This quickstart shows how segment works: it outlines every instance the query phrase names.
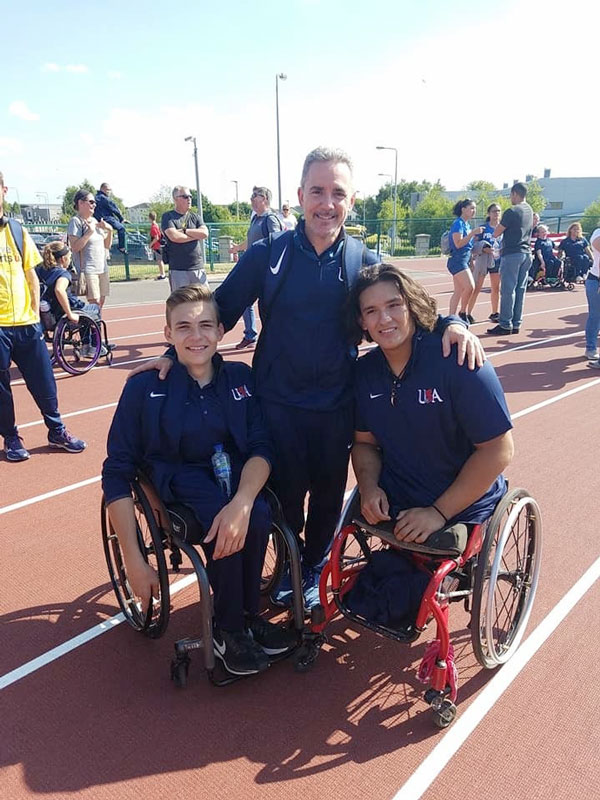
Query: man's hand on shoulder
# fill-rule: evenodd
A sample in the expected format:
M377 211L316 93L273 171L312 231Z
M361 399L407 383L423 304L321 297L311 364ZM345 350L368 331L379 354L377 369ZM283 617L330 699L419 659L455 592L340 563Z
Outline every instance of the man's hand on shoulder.
M130 371L127 376L127 380L136 375L151 370L159 370L159 379L164 380L167 376L173 364L173 360L167 357L163 356L149 361L148 361L139 365Z
M485 351L478 337L473 334L465 327L458 323L453 323L448 326L444 332L442 339L442 346L443 356L447 358L450 354L452 345L457 344L457 360L459 365L463 365L466 355L468 368L472 370L476 367L481 367L486 359Z

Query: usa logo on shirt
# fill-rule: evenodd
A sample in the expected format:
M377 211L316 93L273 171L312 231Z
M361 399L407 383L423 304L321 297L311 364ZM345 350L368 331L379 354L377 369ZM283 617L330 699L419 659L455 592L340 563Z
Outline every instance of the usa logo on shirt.
M245 384L244 385L231 389L234 399L237 401L247 398L249 398L253 395Z
M421 404L432 404L436 402L444 403L436 388L432 389L418 389L418 402Z

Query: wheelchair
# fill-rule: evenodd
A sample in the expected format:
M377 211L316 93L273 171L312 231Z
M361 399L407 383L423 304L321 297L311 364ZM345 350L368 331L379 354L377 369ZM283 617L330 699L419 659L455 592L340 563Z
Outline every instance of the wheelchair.
M217 686L224 686L241 678L226 671L220 664L215 664L213 645L211 592L204 557L188 538L198 539L199 524L190 508L181 503L163 504L151 482L141 474L132 484L132 489L138 546L145 560L158 574L160 591L158 599L153 599L145 613L135 597L129 583L118 538L111 524L104 499L101 505L101 527L104 552L112 587L125 620L134 630L151 639L157 639L164 635L168 627L172 594L196 581L199 594L199 635L178 640L174 644L175 653L170 669L171 679L178 688L186 688L192 651L202 649L204 666L209 680ZM262 490L272 511L272 524L261 582L261 594L266 596L279 579L284 566L289 563L293 591L292 624L300 644L304 631L304 610L301 586L302 580L299 549L295 537L284 521L279 502L268 485ZM169 573L180 573L184 554L193 568L193 573L171 583ZM292 654L286 653L270 659L275 661Z
M440 728L447 728L456 717L457 675L449 629L449 605L454 602L462 602L471 614L470 630L473 649L478 662L486 669L493 669L509 660L519 645L530 615L537 587L541 556L541 517L538 505L524 488L508 490L487 522L473 526L462 553L433 551L424 545L397 541L389 531L368 525L360 515L360 498L356 488L348 501L333 542L330 558L322 573L319 589L321 603L313 608L310 628L295 656L296 668L302 672L311 668L325 639L324 631L328 623L339 614L368 629L398 642L409 643L416 641L433 620L436 626L435 638L427 647L418 671L418 679L430 685L423 696L433 712L433 722ZM402 550L418 569L426 573L429 579L415 621L397 628L386 627L352 612L346 599L363 568L370 562L375 551L388 548Z
M105 357L108 365L112 363L113 356L112 352L113 346L108 341L106 323L101 319L97 320L82 312L78 312L80 320L76 323L70 322L65 315L56 320L49 311L42 311L40 315L46 342L52 345L51 358L52 364L60 366L64 371L72 375L79 375L84 374L93 368L100 358L103 344L106 351ZM90 349L84 357L84 348L89 346Z

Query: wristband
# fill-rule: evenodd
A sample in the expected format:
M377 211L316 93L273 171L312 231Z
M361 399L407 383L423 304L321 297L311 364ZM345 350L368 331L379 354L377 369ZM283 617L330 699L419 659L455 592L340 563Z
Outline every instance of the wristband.
M445 524L449 523L448 522L448 519L440 510L435 504L431 504L431 507L435 509L438 514L443 518Z

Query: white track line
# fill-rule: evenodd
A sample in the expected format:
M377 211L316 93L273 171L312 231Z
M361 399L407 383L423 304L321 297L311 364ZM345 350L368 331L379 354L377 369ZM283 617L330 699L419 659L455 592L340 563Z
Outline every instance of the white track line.
M68 418L111 408L116 407L117 402L113 402L107 404L88 408L60 415L63 420ZM34 421L18 425L19 430L35 426L44 424L44 419Z
M0 690L14 683L106 632L113 629L126 619L121 611L112 617L65 642L0 677ZM170 595L175 594L195 582L195 574L193 573L176 581L170 587Z
M60 495L92 484L100 481L101 476L99 475L84 480L37 496L6 506L0 508L0 516L8 513Z
M598 558L579 579L520 646L513 657L505 664L468 707L400 789L394 796L393 800L418 800L430 786L475 729L539 649L600 577L600 558Z

